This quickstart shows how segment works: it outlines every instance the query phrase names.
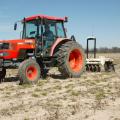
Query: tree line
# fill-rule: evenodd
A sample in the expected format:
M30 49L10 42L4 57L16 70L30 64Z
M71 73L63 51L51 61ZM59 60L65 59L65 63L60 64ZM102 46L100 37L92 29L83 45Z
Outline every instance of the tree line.
M120 53L120 47L114 47L110 48L104 47L99 47L101 48L96 48L96 52L101 53ZM89 51L91 54L94 50L95 49L89 49ZM86 48L85 51L86 53Z

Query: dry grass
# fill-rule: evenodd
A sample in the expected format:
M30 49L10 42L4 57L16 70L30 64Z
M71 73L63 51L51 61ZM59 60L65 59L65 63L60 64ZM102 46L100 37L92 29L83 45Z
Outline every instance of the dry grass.
M114 58L116 64L116 72L106 73L107 72L95 73L85 73L79 78L70 78L65 80L60 77L59 77L59 73L56 68L53 68L50 72L48 76L45 80L40 80L37 85L18 85L18 81L12 81L12 79L16 74L16 70L11 70L13 71L8 70L8 74L7 77L12 76L10 82L5 82L1 84L0 85L0 119L3 120L8 119L14 120L18 119L23 120L31 120L35 119L42 120L93 120L119 120L120 118L120 74L119 76L120 70L120 54L103 54L106 56ZM58 77L54 78L50 74L54 74ZM15 78L13 79L17 79L19 78Z

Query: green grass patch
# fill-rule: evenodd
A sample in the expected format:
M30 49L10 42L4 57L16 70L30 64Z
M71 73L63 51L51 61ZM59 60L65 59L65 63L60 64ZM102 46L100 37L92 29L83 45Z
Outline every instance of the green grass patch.
M80 91L71 91L71 95L74 96L79 96L80 95Z
M52 88L56 90L61 90L63 88L59 85L55 86Z
M20 89L32 88L33 86L30 84L22 84L24 85L20 85L19 88Z
M40 96L36 93L34 93L33 92L32 97L36 97L36 98Z
M97 91L96 92L95 96L96 100L100 100L105 98L105 93L103 89L101 89Z
M46 80L39 80L37 84L37 86L42 86L46 83L48 83L48 81Z
M47 92L43 92L41 93L43 96L47 96Z

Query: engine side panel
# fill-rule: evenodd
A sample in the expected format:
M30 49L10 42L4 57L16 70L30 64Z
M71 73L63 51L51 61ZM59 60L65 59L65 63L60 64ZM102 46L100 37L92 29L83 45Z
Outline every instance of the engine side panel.
M15 40L3 41L1 42L0 40L0 43L4 43L3 42L9 43L9 49L0 49L0 55L1 53L0 58L5 59L15 59L16 58L17 59L19 57L20 51L24 49L25 50L31 49L35 49L35 40L33 39L25 39L23 40Z

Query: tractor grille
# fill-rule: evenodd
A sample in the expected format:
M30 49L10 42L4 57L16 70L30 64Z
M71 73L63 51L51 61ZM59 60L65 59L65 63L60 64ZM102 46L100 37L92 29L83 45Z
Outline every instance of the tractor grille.
M0 50L3 49L9 49L9 43L0 43Z

